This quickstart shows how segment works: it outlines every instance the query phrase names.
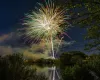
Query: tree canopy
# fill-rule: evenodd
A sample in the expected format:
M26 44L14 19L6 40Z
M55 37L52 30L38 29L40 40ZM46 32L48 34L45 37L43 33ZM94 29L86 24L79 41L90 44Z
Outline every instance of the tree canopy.
M68 11L70 12L69 15L71 15L71 20L70 20L74 26L77 25L81 27L86 28L87 32L85 36L85 38L88 42L88 44L86 46L86 50L93 49L100 50L100 0L63 0L62 3L63 4L65 4L65 7L70 10ZM59 1L61 0L57 0Z

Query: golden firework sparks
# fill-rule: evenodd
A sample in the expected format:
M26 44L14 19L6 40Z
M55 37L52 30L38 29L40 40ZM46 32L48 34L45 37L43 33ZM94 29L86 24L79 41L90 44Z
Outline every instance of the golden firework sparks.
M65 30L62 29L64 28L60 26L66 23L66 19L69 17L66 17L65 12L66 14L66 10L61 8L60 6L55 5L54 1L52 0L48 0L44 2L46 3L44 4L42 4L38 3L39 7L36 7L34 12L33 10L32 13L27 15L25 20L23 21L25 22L22 24L27 26L27 28L25 28L26 33L24 33L32 38L34 38L38 40L43 39L47 41L47 40L51 42L51 47L53 55L54 58L54 52L53 43L53 39L55 39L59 31L59 33L61 33Z

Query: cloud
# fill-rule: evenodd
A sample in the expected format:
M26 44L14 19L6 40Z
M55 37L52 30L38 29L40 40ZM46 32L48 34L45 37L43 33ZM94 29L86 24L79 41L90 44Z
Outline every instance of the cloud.
M9 36L10 35L6 34L1 36L0 37L0 43L1 43L6 40Z
M30 56L34 55L35 57L34 53L37 54L41 55L42 57L42 54L45 54L43 57L47 56L48 55L46 54L51 52L51 48L50 50L46 48L45 48L43 44L34 44L31 46L28 45L24 43L24 39L23 39L15 32L10 32L12 33L1 35L0 38L0 55L5 55L15 53L24 53L26 55ZM58 48L59 48L59 52L58 55L61 51L62 54L63 51L74 50L75 50L75 49L75 45L78 49L78 46L76 46L77 45L81 44L83 43L78 43L74 41L67 41L69 42L65 41L63 41L62 39L61 44L59 40L55 40L54 42L54 46ZM79 45L79 48L82 48L80 47ZM84 45L81 45L82 46ZM61 50L62 49L64 50Z
M3 56L8 55L13 53L13 51L11 47L1 46L0 47L0 55Z
M19 47L24 47L25 45L21 38L17 33L13 32L10 32L12 33L1 35L0 38L0 45L5 46L10 46L14 48Z
M66 42L68 41L63 41L62 44L63 45L69 46L74 44L76 42L74 41L70 41Z
M0 55L3 55L1 56L11 54L15 52L20 51L22 49L21 46L22 45L19 40L20 40L20 38L16 33L12 32L10 33L1 35L0 38Z
M34 58L32 57L36 56L34 57L39 57L39 54L40 55L44 57L45 56L41 54L44 54L42 53L42 49L39 47L42 45L37 46L39 45L35 44L32 46L31 47L24 43L24 40L16 33L14 32L12 32L8 34L4 34L0 36L0 55L2 56L11 54L16 53L23 53L24 55L25 56ZM38 56L36 55L37 53L38 55Z

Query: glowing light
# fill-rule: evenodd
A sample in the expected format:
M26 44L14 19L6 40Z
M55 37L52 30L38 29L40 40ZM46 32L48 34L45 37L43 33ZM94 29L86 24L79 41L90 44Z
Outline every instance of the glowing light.
M61 7L58 6L54 4L53 0L48 0L44 2L46 3L44 4L42 4L38 3L39 7L36 7L34 11L31 12L33 13L26 15L26 19L24 21L23 25L25 25L28 27L26 28L25 29L26 33L25 34L30 37L33 38L37 38L35 39L40 40L44 39L43 40L51 42L51 47L53 55L53 59L54 57L54 53L53 40L57 38L56 37L58 33L59 31L59 33L63 33L64 30L62 26L60 26L66 23L66 19L68 19L65 14L66 12L66 10L61 8Z

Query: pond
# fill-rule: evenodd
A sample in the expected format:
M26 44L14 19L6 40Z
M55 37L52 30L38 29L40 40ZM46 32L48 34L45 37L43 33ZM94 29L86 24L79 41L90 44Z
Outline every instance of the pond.
M49 80L61 80L60 69L58 67L54 66L50 67L46 66L45 67L41 67L37 65L32 65L31 67L36 69L37 73L45 75L48 79Z

